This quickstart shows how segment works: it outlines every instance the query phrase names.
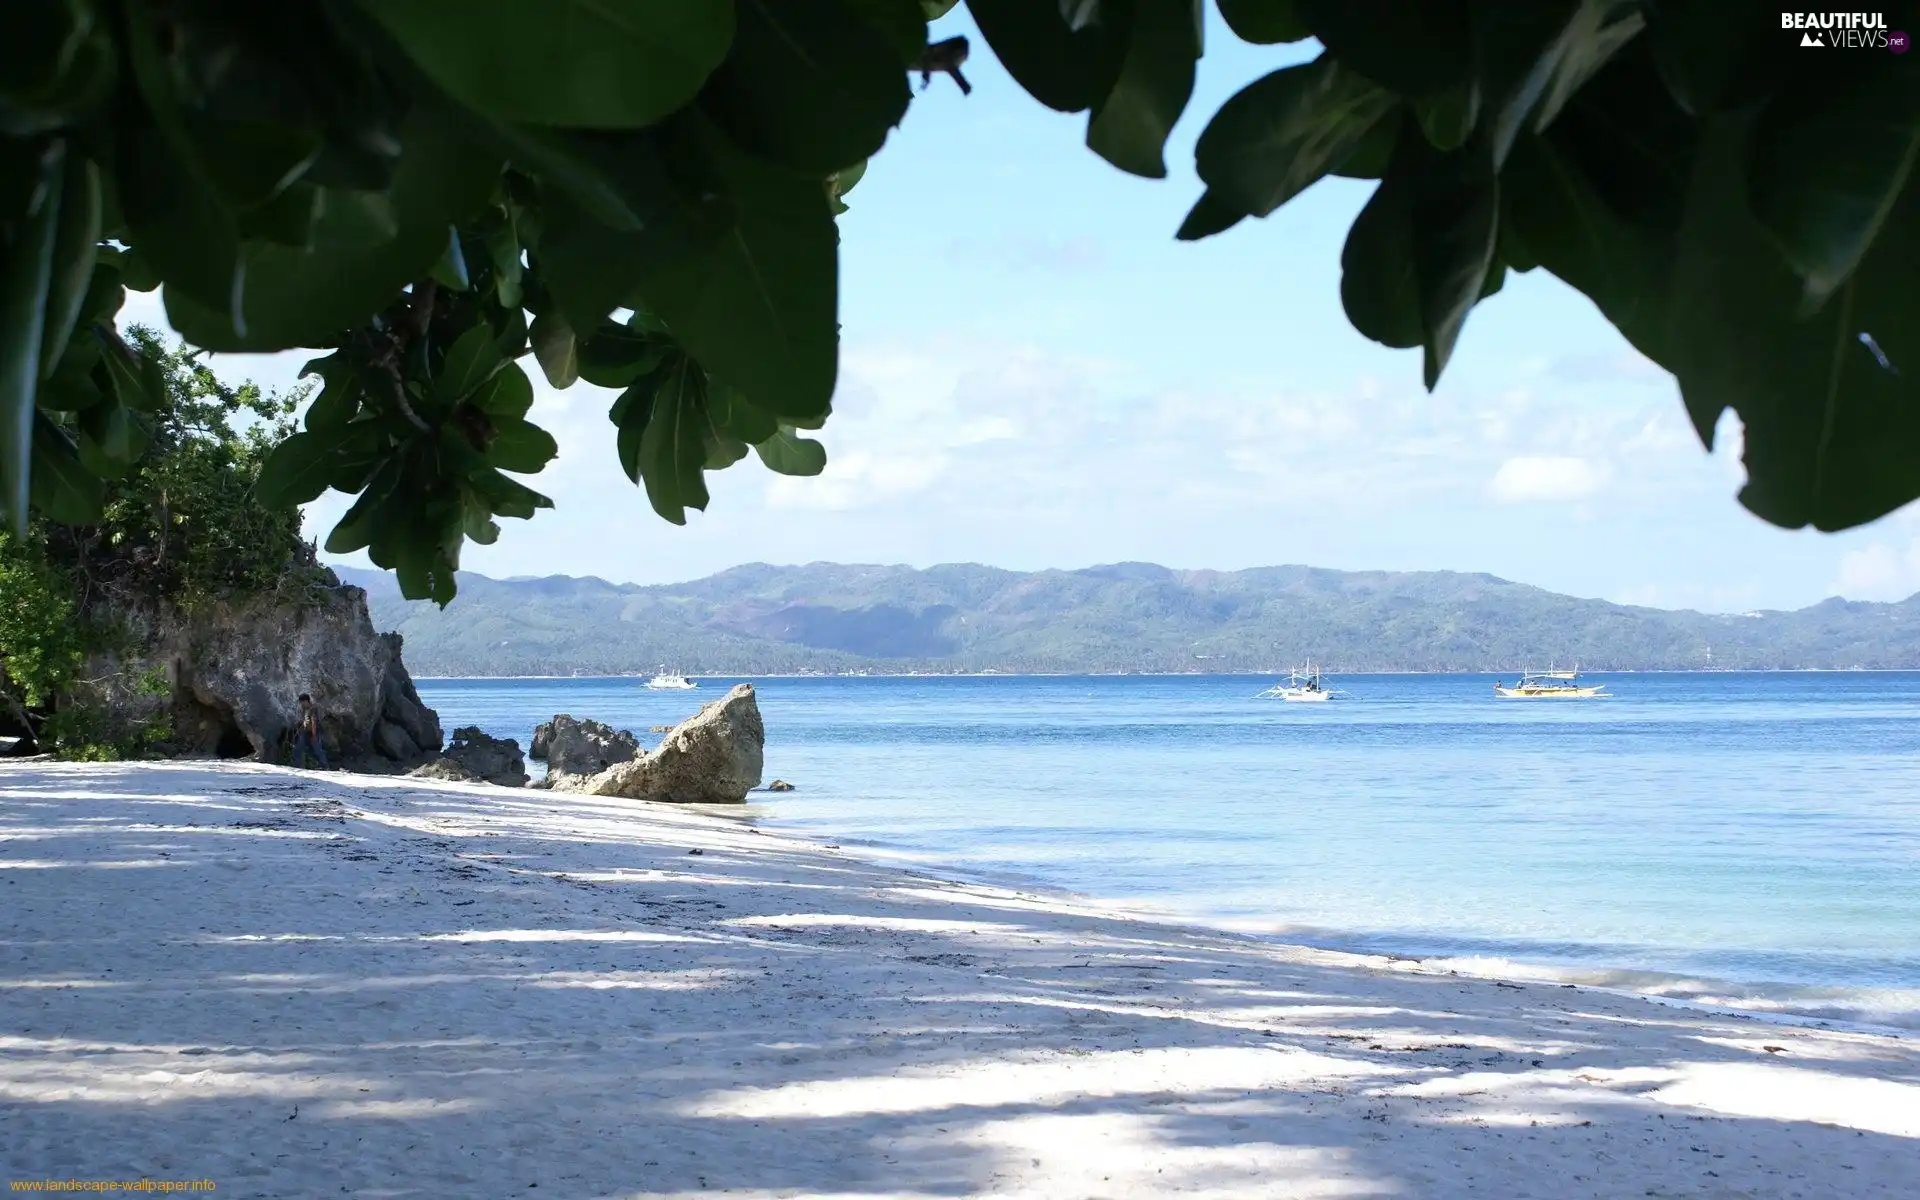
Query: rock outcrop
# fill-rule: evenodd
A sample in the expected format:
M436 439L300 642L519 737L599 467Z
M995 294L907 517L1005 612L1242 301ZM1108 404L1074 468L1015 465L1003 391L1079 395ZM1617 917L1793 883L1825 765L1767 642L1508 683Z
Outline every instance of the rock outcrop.
M604 723L589 719L577 719L568 714L556 714L552 720L536 728L529 757L546 761L549 771L564 774L596 774L610 767L636 758L641 752L637 738L629 731L613 729Z
M445 751L408 771L409 776L465 782L482 781L505 787L525 787L529 779L517 740L493 738L475 726L456 728Z
M439 751L443 738L437 714L422 703L402 660L400 635L375 633L361 588L339 584L326 572L323 581L296 595L259 596L238 605L183 612L166 606L112 612L131 649L121 657L102 656L88 663L88 677L101 681L97 696L123 721L171 717L171 749L178 754L283 761L298 714L297 696L309 692L321 711L323 741L333 764L388 771ZM160 686L138 686L143 679Z
M764 728L752 685L740 684L672 730L655 750L591 775L552 773L544 783L554 791L680 803L740 803L760 783L764 761Z

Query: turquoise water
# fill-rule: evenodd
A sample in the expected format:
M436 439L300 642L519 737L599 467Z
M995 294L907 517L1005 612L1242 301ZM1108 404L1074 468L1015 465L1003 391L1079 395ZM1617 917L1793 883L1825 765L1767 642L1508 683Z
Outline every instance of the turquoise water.
M1350 676L1335 681L1354 696L1321 706L1253 698L1270 681L1241 677L786 678L754 680L768 730L767 775L796 783L794 793L755 795L754 817L776 827L892 850L956 872L1039 883L1320 946L1444 960L1463 970L1550 975L1761 1009L1920 1028L1920 673L1612 675L1613 699L1578 702L1497 700L1490 676ZM647 692L636 679L423 680L419 689L449 728L469 723L527 744L534 723L562 711L645 732L681 719L733 680L706 680L698 693Z

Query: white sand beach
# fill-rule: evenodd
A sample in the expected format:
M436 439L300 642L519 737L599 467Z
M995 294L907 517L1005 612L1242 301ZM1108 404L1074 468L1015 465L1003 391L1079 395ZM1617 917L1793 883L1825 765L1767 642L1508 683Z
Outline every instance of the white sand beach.
M104 765L0 764L0 1174L10 1179L210 1179L231 1196L1254 1197L1859 1197L1920 1195L1920 1041L1722 1016L1576 988L1467 979L1417 965L1300 949L1143 918L1066 898L947 881L712 814L576 796L211 763Z

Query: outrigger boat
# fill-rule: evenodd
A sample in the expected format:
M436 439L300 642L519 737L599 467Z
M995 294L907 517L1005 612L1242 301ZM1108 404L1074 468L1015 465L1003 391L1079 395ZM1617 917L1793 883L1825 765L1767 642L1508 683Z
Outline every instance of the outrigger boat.
M1494 686L1496 695L1506 698L1610 698L1610 694L1604 691L1604 685L1580 685L1577 669L1569 671L1550 670L1537 672L1529 670L1524 672L1522 680L1513 687L1508 687L1497 681Z
M1319 670L1309 662L1305 667L1291 671L1287 682L1273 687L1259 694L1256 698L1277 698L1289 702L1325 702L1337 696L1348 696L1344 690L1329 688Z

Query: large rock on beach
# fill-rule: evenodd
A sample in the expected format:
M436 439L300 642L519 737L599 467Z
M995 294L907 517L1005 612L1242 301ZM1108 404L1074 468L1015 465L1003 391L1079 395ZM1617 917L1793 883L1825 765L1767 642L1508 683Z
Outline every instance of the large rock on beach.
M740 803L760 784L764 762L764 728L752 685L740 684L670 731L657 749L590 775L552 774L546 784L554 791L680 803Z
M505 787L525 787L529 779L517 740L494 738L475 726L457 728L443 753L413 768L408 774L415 777L471 782L482 781Z
M320 708L322 742L333 764L390 771L440 751L443 736L436 712L422 703L403 661L401 636L374 631L363 591L324 572L317 582L233 604L212 604L185 611L166 605L115 605L96 613L121 627L121 653L91 658L82 676L98 681L88 699L102 706L112 721L140 725L164 718L172 724L168 750L181 755L285 761L299 712L297 696L308 692Z
M577 719L568 714L556 714L552 720L536 728L529 757L546 761L549 771L564 774L596 774L620 763L631 761L642 752L634 734L625 730L616 730L605 724L591 719Z

